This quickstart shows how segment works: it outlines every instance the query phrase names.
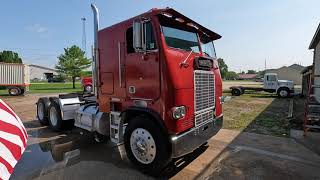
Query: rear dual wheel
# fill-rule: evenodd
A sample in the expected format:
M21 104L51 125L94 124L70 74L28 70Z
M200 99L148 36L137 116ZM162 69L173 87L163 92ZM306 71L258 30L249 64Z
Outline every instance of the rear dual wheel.
M52 100L50 105L48 109L48 115L49 119L48 119L50 127L54 130L56 131L60 131L66 129L70 129L72 128L74 124L74 120L63 120L62 118L61 109L59 104L56 100Z
M236 88L234 89L232 89L231 94L234 96L240 96L242 93L240 89Z
M40 124L44 125L48 125L48 109L50 105L50 100L47 98L39 98L38 102L37 103L37 118L40 123Z

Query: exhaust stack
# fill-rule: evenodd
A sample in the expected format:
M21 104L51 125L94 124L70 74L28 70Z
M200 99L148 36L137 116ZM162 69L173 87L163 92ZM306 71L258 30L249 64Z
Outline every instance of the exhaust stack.
M91 4L92 12L93 10L94 20L94 38L93 55L93 74L92 72L93 76L94 88L93 86L94 93L97 99L98 99L99 74L99 57L98 40L99 20L99 12L97 7L93 4Z

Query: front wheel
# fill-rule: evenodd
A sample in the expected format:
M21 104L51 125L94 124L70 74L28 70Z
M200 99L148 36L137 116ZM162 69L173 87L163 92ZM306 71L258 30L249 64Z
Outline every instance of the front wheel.
M92 86L90 85L86 85L84 88L84 92L89 93L93 92L92 91Z
M138 116L130 121L124 136L126 153L131 162L136 165L138 169L139 169L145 173L156 176L160 173L163 169L171 160L171 149L167 139L165 135L154 123L151 118L144 116Z
M290 91L286 88L280 88L277 93L279 97L283 98L291 96L290 95Z

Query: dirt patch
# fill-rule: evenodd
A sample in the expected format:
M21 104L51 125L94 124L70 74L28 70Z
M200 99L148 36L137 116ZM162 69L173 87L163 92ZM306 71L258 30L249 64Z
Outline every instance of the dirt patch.
M1 99L11 106L12 108L17 114L23 122L27 121L31 121L36 119L36 104L37 100L41 97L55 96L58 94L28 94L24 96L15 97L9 96L0 96L0 100Z

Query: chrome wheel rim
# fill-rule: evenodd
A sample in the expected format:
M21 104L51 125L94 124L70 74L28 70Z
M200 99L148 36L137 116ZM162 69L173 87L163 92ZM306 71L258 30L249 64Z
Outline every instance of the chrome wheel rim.
M155 158L156 154L156 145L154 140L151 134L145 129L141 128L136 128L132 133L130 138L130 142L131 150L136 159L140 162L144 164L148 164L152 163Z
M56 108L52 107L50 109L50 121L52 125L52 126L56 126L58 121L58 116L57 118L58 114Z
M42 103L38 103L37 111L38 113L38 118L39 120L43 120L44 116L44 104Z
M86 92L91 92L92 91L92 87L90 86L86 86L85 88Z
M280 96L282 97L286 97L288 95L287 91L283 90L280 91Z
M17 95L19 93L18 89L14 89L16 88L10 90L10 91L12 95Z

